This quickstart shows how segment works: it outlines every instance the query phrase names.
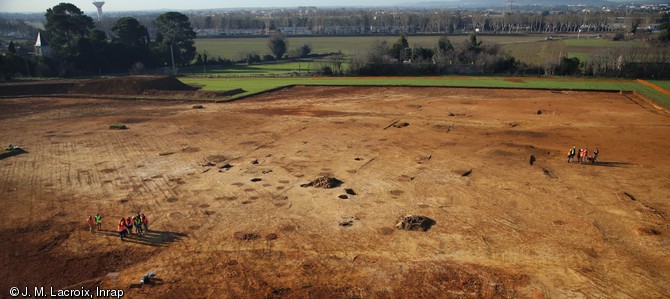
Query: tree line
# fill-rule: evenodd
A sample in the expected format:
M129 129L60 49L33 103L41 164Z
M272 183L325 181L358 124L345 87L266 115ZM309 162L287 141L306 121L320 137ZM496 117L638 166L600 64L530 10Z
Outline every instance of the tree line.
M384 75L432 75L455 74L483 74L574 76L618 77L639 78L670 78L670 48L667 43L657 42L656 46L650 49L631 47L604 48L589 55L586 61L581 61L577 58L561 57L557 60L549 60L541 65L529 65L518 60L503 50L500 45L483 43L480 37L473 33L465 40L453 44L447 35L440 37L434 47L410 46L409 37L402 35L394 44L376 38L367 52L352 55L348 61L348 68L342 68L345 59L341 56L334 56L317 66L316 73L323 75L363 75L367 76Z
M168 12L158 15L155 19L156 32L153 41L150 37L147 27L131 16L117 19L109 34L97 28L92 18L83 14L79 8L69 3L61 3L47 10L45 29L41 34L44 52L49 49L50 53L32 57L21 56L10 50L2 59L2 65L0 69L5 77L10 77L19 72L41 77L56 76L82 76L96 74L139 72L147 68L151 68L190 65L196 54L194 43L196 35L187 16L178 12Z
M532 73L539 74L539 69L520 63L513 57L501 50L500 46L496 44L483 44L476 34L471 34L467 39L457 43L452 43L448 36L441 36L434 47L427 47L417 46L411 47L407 36L402 35L395 43L391 44L384 40L375 40L367 53L354 55L350 58L346 72L352 75L427 75L454 74L459 73L468 74ZM322 64L319 71L325 73L334 73L343 72L340 61L335 60Z
M489 33L555 33L584 31L589 32L634 32L639 29L656 30L664 13L658 6L656 10L634 9L627 7L604 9L600 7L579 6L579 10L558 7L544 8L534 6L524 8L519 6L512 11L441 9L358 9L354 8L332 9L301 8L289 9L209 11L192 11L186 13L194 29L210 35L227 35L236 30L253 30L268 35L276 28L302 28L306 30L294 34L312 34L316 35L339 34L351 35L364 34L394 34L398 33L417 34L451 34L457 32L480 30ZM13 32L24 35L35 29L21 20L12 21L0 19L0 32ZM139 22L148 28L152 37L156 28L155 21L157 14L151 12L133 15ZM115 18L105 17L97 25L98 29L108 32L114 25Z
M585 31L586 32L610 32L615 31L634 32L639 28L653 28L662 16L659 12L620 10L603 11L596 9L581 11L518 11L510 12L468 11L435 9L412 11L402 10L321 9L307 10L274 10L263 13L252 13L248 11L232 11L209 14L193 13L189 15L195 28L199 30L212 30L224 35L234 30L247 29L255 29L266 30L276 28L306 28L312 34L318 35L329 34L376 34L386 32L390 29L407 34L439 34L478 30L491 33L552 33Z
M31 56L21 54L11 42L5 54L0 56L0 72L5 79L18 74L43 77L54 76L82 76L119 73L138 73L147 69L168 71L171 67L195 65L227 66L235 63L254 63L262 61L307 57L311 52L310 45L300 45L290 50L286 36L275 26L268 40L268 47L273 55L261 56L251 53L234 61L209 57L206 52L197 53L194 44L195 33L189 16L176 12L161 13L150 21L151 30L140 21L132 17L122 17L115 20L106 33L73 4L62 3L46 10L46 22L42 37L52 51L51 55ZM665 13L658 19L660 32L652 50L635 48L606 49L593 53L585 62L575 58L560 57L557 61L548 61L543 65L528 65L519 61L494 44L483 44L478 35L473 33L465 41L454 43L443 33L434 47L409 46L408 35L402 34L394 44L375 39L367 53L360 53L349 56L334 55L317 67L317 73L324 75L428 75L461 73L470 74L569 75L636 77L658 78L670 76L670 55L668 49L670 38L669 14Z

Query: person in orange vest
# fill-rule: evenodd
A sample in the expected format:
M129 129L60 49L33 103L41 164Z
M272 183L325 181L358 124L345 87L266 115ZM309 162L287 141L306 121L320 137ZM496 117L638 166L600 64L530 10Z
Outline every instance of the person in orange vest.
M580 161L581 157L580 159L581 156L581 153L583 149L581 147L577 152L576 154L578 162L582 162Z
M95 233L94 232L95 223L93 217L90 215L89 215L87 220L88 226L89 224L89 229L91 233Z
M582 163L582 156L583 148L580 148L577 155L578 161L580 163Z
M119 235L121 239L121 241L124 241L124 237L128 235L125 219L124 220L123 216L119 222L117 230Z
M583 163L585 163L589 162L587 160L588 151L585 147L582 152L580 154L580 161Z
M148 219L145 215L145 214L142 213L141 216L141 218L143 226L144 233L148 232Z
M128 231L128 235L132 235L133 220L132 222L131 217L127 217L126 222L125 220L125 225Z

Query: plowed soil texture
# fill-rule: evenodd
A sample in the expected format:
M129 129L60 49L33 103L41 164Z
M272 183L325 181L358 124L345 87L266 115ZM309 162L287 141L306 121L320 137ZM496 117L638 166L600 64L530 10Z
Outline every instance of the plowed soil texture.
M231 103L207 104L200 110L185 102L41 97L4 98L0 100L0 145L19 145L24 152L0 158L0 289L6 297L10 287L92 288L123 289L127 298L511 298L670 298L670 116L634 94L452 88L368 87L294 87ZM119 219L140 213L149 217L149 231L143 236L132 235L122 242L116 232ZM403 215L425 215L436 222L427 231L405 231L393 227ZM597 164L567 162L566 152L572 147L600 150ZM332 189L298 187L320 176L336 177L342 184ZM89 232L86 218L99 212L103 217L102 231ZM151 284L137 285L149 270L157 275ZM112 123L125 123L127 130L109 130ZM346 188L356 193L341 200Z

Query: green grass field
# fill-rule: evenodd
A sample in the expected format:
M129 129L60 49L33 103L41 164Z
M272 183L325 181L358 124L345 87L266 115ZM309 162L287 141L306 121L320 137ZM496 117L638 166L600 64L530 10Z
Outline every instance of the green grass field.
M298 72L305 72L313 70L316 66L322 64L318 61L305 61L301 62L294 62L248 65L236 65L220 68L211 68L195 69L192 71L181 73L186 75L193 74L207 74L229 76L240 76L267 75L282 74Z
M614 49L618 50L624 48L639 48L643 53L647 51L643 49L649 49L651 46L641 41L636 40L616 41L612 41L611 39L603 38L582 38L580 39L573 38L562 40L569 58L575 57L579 58L582 62L586 61L590 55L599 51L604 51L610 49Z
M320 62L316 61L299 63L293 62L244 66L240 65L218 69L196 70L190 74L203 74L221 76L225 78L181 78L186 84L202 85L204 90L217 91L241 88L247 91L233 97L237 98L288 85L357 85L424 86L479 87L592 90L623 90L638 91L670 108L670 97L652 88L631 80L614 80L555 78L520 78L520 80L509 80L505 77L467 77L453 76L431 77L364 77L264 78L258 76L267 75L278 75L313 70ZM649 47L645 44L637 41L615 42L605 38L570 38L546 41L544 34L520 36L480 36L479 40L485 43L496 43L520 61L541 66L548 61L558 61L561 56L576 57L583 61L593 52L609 48L632 47ZM393 44L399 36L368 37L356 36L354 37L289 37L289 50L304 44L310 44L314 53L320 54L338 52L348 55L366 52L375 39L385 40ZM207 52L210 57L214 58L219 56L236 60L243 52L252 52L262 55L268 54L267 38L219 38L217 39L196 39L196 47L200 53ZM434 47L440 36L408 36L408 42L413 46ZM651 81L655 84L670 91L670 81ZM467 36L450 36L451 43L458 43L468 38Z
M193 77L180 78L184 83L201 86L207 91L221 91L239 88L243 89L247 92L234 96L233 98L243 97L283 86L294 85L325 85L334 86L339 85L362 86L368 85L387 86L427 86L450 87L484 87L507 88L554 89L589 90L620 90L637 91L670 108L670 97L649 87L631 80L611 80L603 81L596 79L547 78L516 78L510 81L508 77L479 77L443 76L441 77L322 77L300 78L197 78ZM659 87L670 85L670 81L660 81Z
M522 43L515 43L503 44L501 45L502 49L508 52L514 58L522 62L533 65L542 66L549 61L556 63L558 62L560 57L565 56L568 52L561 40L547 41L541 40L543 41L538 41Z
M285 76L289 74L293 75L297 73L306 75L311 72L313 72L329 62L323 59L305 59L300 61L261 64L243 65L237 65L221 67L205 67L191 68L187 71L181 71L180 74L188 76L191 75L200 75L223 76L235 77L244 76L250 77L282 75ZM349 63L345 62L342 65L342 69L346 69Z
M382 36L378 37L370 36L352 36L348 37L288 37L289 49L293 49L304 44L310 44L313 53L321 54L341 52L348 55L360 52L367 52L375 39L384 40L393 43L398 40L399 36ZM207 52L210 58L223 57L221 58L235 59L239 58L241 53L249 52L253 52L261 55L270 54L267 38L218 38L214 39L195 39L195 45L199 53ZM530 35L526 36L480 36L478 39L486 43L510 44L532 42L544 40L544 35ZM440 36L407 36L408 41L411 46L435 47ZM464 36L450 36L451 43L457 43L468 38Z
M578 58L580 62L584 62L588 60L589 53L586 53L568 52L567 58Z
M569 47L647 47L643 42L635 40L613 41L614 40L603 38L582 38L580 39L572 38L563 40L564 44Z
M546 34L536 34L534 35L512 36L480 36L479 40L486 44L499 44L503 50L507 52L521 62L540 66L544 65L547 61L558 60L560 56L576 57L581 61L585 61L591 53L608 49L632 47L649 50L650 46L640 41L614 41L604 38L583 37L579 39L572 37L550 41L545 40ZM293 49L304 44L309 44L312 48L312 53L320 54L341 52L346 55L351 55L357 53L366 53L372 44L374 40L385 40L392 44L400 37L396 36L367 36L333 37L321 36L323 37L288 37L289 49ZM196 39L196 47L199 53L207 52L210 58L220 57L235 60L241 59L243 53L255 53L262 56L270 53L267 42L268 38L217 38L215 39ZM411 46L435 47L440 36L409 36L408 41ZM469 37L463 35L449 37L453 44L462 42Z

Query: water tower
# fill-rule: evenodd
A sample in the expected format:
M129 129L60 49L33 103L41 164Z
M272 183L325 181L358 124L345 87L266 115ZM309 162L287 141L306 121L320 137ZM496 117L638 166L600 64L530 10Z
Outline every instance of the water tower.
M95 7L96 5L97 11L98 22L99 21L100 21L103 15L102 8L102 7L105 3L104 1L100 0L95 0L92 2Z

